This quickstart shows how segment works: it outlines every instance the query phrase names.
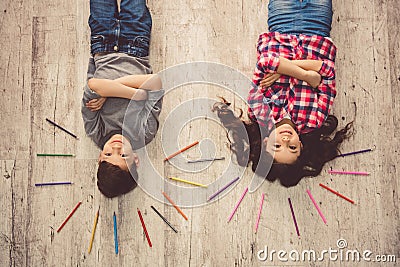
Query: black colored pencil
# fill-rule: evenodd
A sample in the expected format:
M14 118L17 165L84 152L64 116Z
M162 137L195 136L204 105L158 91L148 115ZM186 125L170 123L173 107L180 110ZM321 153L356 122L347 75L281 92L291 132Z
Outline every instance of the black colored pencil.
M156 210L154 206L151 206L151 207L163 220L171 229L177 233L179 232L168 222L168 221L165 217L158 212L158 210Z
M77 136L66 129L62 127L54 122L47 118L46 117L46 121L62 130L68 134L72 136L77 139L80 139Z

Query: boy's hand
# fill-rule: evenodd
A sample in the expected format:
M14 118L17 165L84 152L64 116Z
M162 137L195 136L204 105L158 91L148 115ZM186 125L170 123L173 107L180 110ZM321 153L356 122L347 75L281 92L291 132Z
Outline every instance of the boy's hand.
M97 111L101 109L107 98L103 97L100 98L94 99L93 99L86 103L86 107L90 110L94 112L95 111Z
M275 81L279 79L281 75L277 73L274 74L270 73L269 73L264 76L265 77L261 80L260 85L262 87L268 87L272 85Z

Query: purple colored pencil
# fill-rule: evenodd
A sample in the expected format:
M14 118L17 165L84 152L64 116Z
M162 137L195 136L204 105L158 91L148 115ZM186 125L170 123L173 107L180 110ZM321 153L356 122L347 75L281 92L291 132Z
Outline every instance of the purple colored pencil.
M246 187L246 188L239 200L236 205L234 209L228 219L228 224L232 218L237 210L242 201L244 197L248 191L248 187Z
M216 197L218 195L225 190L231 185L237 181L238 179L239 181L239 177L236 178L227 184L219 190L210 196L207 201L209 201Z
M344 157L346 156L358 154L372 151L372 149L367 149L363 150L357 151L341 154L340 154L335 157Z
M295 215L292 205L291 200L289 197L288 200L290 207L291 211L295 226L296 230L298 236L300 237L300 235L297 223L295 216Z

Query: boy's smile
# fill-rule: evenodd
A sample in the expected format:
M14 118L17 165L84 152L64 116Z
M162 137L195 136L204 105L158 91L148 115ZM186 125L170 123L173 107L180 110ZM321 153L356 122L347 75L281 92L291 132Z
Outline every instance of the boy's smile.
M139 159L136 153L134 153L130 143L128 139L119 134L115 134L105 144L99 156L99 162L106 161L110 163L118 166L125 171L129 171L129 168L134 162L138 167L139 163Z

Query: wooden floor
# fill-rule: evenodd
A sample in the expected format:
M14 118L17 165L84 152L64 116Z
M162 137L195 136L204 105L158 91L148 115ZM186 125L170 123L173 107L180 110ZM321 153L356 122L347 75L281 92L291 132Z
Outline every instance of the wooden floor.
M0 1L0 38L1 42L0 63L1 114L0 141L0 266L397 266L393 263L330 261L327 254L324 261L280 261L275 253L273 261L261 261L258 256L260 249L292 251L337 249L337 239L346 239L347 249L370 250L375 255L395 255L400 260L399 189L400 83L400 14L398 1L334 0L334 16L332 37L338 47L337 62L337 83L338 95L332 112L340 119L341 126L355 118L355 136L341 147L343 152L376 147L373 152L338 159L329 163L316 179L304 179L297 187L286 189L275 183L265 182L255 193L247 194L231 222L227 224L227 218L250 180L252 171L247 170L238 184L224 197L207 205L182 209L189 219L185 220L170 206L159 201L139 188L124 196L111 200L104 198L97 189L95 175L98 150L85 135L80 110L80 104L89 54L89 29L87 25L90 1L34 1ZM211 61L227 65L250 77L255 63L255 46L258 34L266 30L267 1L255 0L199 0L175 1L159 0L148 3L153 16L151 61L154 71L158 72L177 64L195 61ZM162 175L195 179L199 182L210 183L228 166L230 156L224 131L217 123L199 119L186 124L177 138L182 146L206 138L214 141L216 154L227 157L226 161L214 163L201 172L189 174L173 164L162 164L161 131L149 148L155 167ZM162 120L179 104L198 96L214 98L223 92L210 85L194 85L175 89L165 97ZM331 169L368 171L370 176L329 175L326 170ZM115 211L117 215L120 251L115 255L111 214ZM72 180L73 186L35 188L35 182ZM355 200L356 205L352 205L318 186L322 182ZM92 252L87 252L95 213L100 205L100 215ZM154 247L148 246L135 209L141 209ZM45 117L55 120L79 136L77 140L48 124ZM156 206L180 232L175 233L151 210L150 205ZM328 222L324 224L306 193L307 188L311 190ZM76 158L38 158L35 153L75 153ZM266 194L258 232L253 233L261 194ZM60 233L57 229L79 200L82 204ZM292 199L301 237L297 237L287 197ZM231 93L223 94L238 107L244 105ZM196 148L186 152L185 157L196 158L201 152Z

